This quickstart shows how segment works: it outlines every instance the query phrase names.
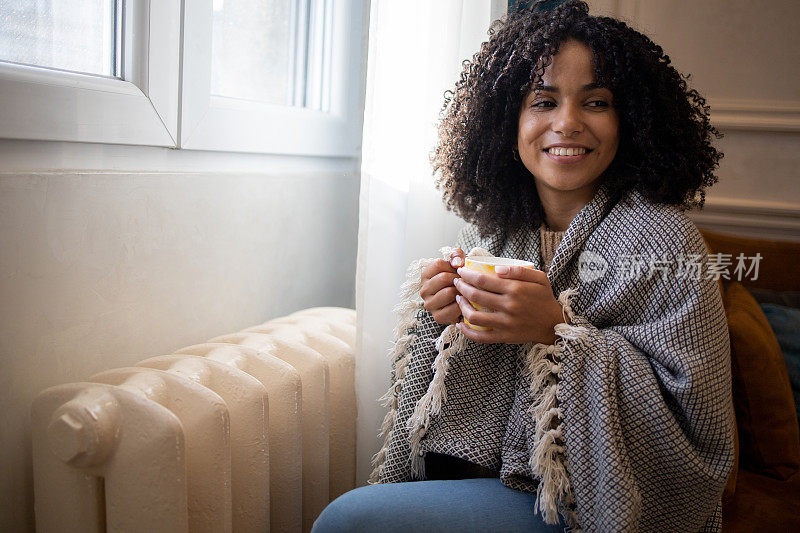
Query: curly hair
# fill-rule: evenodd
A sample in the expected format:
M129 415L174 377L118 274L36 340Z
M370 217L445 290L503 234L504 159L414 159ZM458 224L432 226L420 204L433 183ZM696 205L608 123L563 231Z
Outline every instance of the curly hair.
M545 219L532 174L513 156L521 104L531 87L540 84L546 69L564 41L577 40L592 49L596 82L611 91L619 120L619 147L614 159L600 177L616 199L636 187L650 202L674 205L683 210L704 206L705 189L718 181L714 173L723 154L713 147L710 138L723 136L710 123L707 102L673 66L661 47L620 21L612 18L591 16L586 2L571 0L551 10L537 10L537 6L511 13L491 25L488 40L464 67L454 89L446 92L438 127L438 141L431 158L438 189L442 191L445 205L466 221L476 225L481 236L525 228L536 229Z

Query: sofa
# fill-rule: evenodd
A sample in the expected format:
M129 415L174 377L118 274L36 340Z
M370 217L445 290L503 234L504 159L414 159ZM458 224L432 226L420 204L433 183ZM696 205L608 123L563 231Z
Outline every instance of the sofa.
M758 277L753 279L753 272L738 279L730 268L730 279L719 278L730 333L733 398L736 421L736 441L737 459L723 496L723 532L779 532L800 531L800 433L796 408L786 364L778 340L761 306L765 303L776 303L790 307L800 307L800 242L760 240L701 230L710 254L728 254L734 265L740 252L747 259L760 254Z

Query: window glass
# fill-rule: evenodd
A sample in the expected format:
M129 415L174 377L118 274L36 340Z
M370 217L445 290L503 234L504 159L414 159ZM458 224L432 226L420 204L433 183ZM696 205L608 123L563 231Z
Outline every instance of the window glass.
M116 36L116 0L0 0L0 60L31 65L109 76L118 76Z
M211 93L215 95L291 106L294 100L295 62L297 58L298 10L305 3L301 0L213 0Z

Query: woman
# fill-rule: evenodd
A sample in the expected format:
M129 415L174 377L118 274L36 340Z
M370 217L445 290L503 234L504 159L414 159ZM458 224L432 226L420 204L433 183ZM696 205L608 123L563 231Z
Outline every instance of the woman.
M588 531L720 531L721 495L733 463L733 414L730 395L730 352L725 316L716 282L702 267L709 256L699 232L683 211L703 204L704 188L713 184L720 155L711 145L712 129L704 100L685 83L658 45L614 19L589 16L585 2L570 1L552 10L516 13L493 26L490 39L466 67L443 111L439 142L433 161L447 205L470 223L459 235L459 248L445 251L446 260L424 260L411 269L398 328L392 386L385 398L390 409L384 424L385 446L376 456L372 484L341 496L322 513L314 530L452 530L555 531L567 526ZM464 250L533 261L539 271L511 267L494 277L463 269ZM491 331L477 331L465 326L461 318ZM475 311L469 300L495 311Z

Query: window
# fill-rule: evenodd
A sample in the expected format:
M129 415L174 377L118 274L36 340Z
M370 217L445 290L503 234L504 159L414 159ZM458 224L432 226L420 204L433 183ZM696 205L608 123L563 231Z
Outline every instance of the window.
M212 20L211 95L283 105L294 105L293 91L295 82L291 68L296 61L295 53L300 36L295 30L295 8L308 2L284 0L244 0L234 1L214 0Z
M332 1L290 0L214 0L212 51L212 95L237 98L275 104L308 107L319 110L327 110L330 79L330 65Z
M206 9L199 3L186 3L181 127L180 147L192 149L261 152L308 155L349 156L357 154L360 140L358 113L361 71L361 36L363 3L355 0L215 0L213 9Z
M117 54L118 49L117 36L121 34L117 18L119 7L116 0L74 0L70 2L43 0L32 2L28 0L5 0L0 6L0 60L35 66L39 66L107 76L117 76L120 70Z
M354 0L196 0L185 2L174 0L2 0L0 14L0 137L11 138L144 145L203 150L341 156L356 155L359 144L358 109L362 52L363 2Z
M179 68L180 0L127 0L116 4L114 50L116 77L110 77L0 61L0 137L7 138L146 145L174 147L177 133L178 89L177 73ZM30 0L23 4L32 4L38 8L73 3L60 1ZM5 31L10 26L8 17L1 20ZM9 56L4 47L0 57ZM64 69L66 63L58 63ZM103 18L107 10L103 7Z

